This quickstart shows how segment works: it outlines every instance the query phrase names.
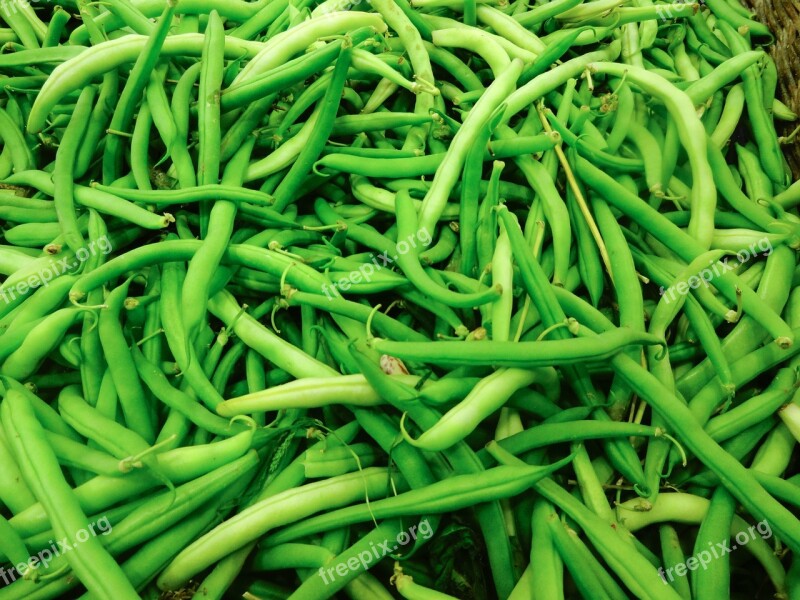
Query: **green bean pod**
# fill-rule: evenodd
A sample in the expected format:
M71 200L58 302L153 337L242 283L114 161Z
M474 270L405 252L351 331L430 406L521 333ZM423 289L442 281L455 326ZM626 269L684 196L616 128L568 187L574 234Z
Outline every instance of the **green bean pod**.
M7 436L21 460L24 478L33 486L33 490L40 502L44 505L53 525L56 535L67 540L72 549L65 557L80 581L91 591L101 597L110 597L135 599L139 597L122 572L119 566L94 535L83 541L76 537L80 531L88 530L88 521L64 476L55 455L45 440L44 432L35 415L29 402L23 394L10 390L6 395L0 409L4 428Z

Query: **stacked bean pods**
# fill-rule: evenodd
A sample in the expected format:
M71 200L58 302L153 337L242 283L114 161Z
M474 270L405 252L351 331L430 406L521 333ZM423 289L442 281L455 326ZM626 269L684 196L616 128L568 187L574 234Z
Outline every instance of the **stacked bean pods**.
M800 190L784 160L774 121L798 118L774 96L779 75L766 52L772 34L733 0L666 3L655 0L324 0L111 0L107 2L2 0L0 123L0 273L0 600L60 598L222 598L487 599L800 597L800 488L796 444L800 436L800 269Z

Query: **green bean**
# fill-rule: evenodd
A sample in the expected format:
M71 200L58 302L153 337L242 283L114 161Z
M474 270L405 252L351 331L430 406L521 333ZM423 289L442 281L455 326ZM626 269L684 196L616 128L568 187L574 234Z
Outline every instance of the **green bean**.
M536 426L498 441L498 445L506 451L514 455L522 454L533 449L542 448L551 444L579 441L593 439L612 439L617 437L634 436L643 436L659 438L663 436L663 431L655 427L623 422L598 422L586 420L563 422L548 422Z
M483 365L488 364L505 367L532 368L598 360L613 356L629 345L663 345L663 338L620 328L612 332L607 332L593 344L587 339L567 339L533 342L505 342L485 341L478 343L442 341L424 345L411 342L396 342L375 338L369 342L372 347L383 354L388 354L404 360L410 360L432 364L449 365Z
M764 100L757 76L757 69L754 65L741 71L748 115L751 125L753 136L759 148L759 157L764 170L775 185L784 187L787 178L784 168L784 163L777 139L774 124L764 104ZM735 54L741 54L749 50L747 41L723 18L718 24L729 46Z
M657 195L662 193L661 174L660 170L661 166L661 150L657 140L647 128L642 126L637 123L632 123L628 129L627 136L636 147L643 159L645 175L649 192Z
M615 369L625 378L637 394L647 399L661 414L666 423L675 430L691 452L719 475L723 484L754 516L767 518L781 534L788 545L800 547L800 527L792 516L769 495L744 466L725 452L703 431L701 426L690 413L688 407L662 385L651 375L623 354L619 354L611 359Z
M478 306L496 298L500 291L495 288L472 294L458 294L438 285L433 281L419 263L418 250L416 240L420 238L420 232L430 232L418 222L416 213L409 194L405 192L398 192L396 199L396 207L398 222L398 241L392 255L403 272L419 291L429 296L433 299L454 307L469 307Z
M475 140L474 144L465 157L463 176L464 184L461 188L459 218L459 227L461 231L470 232L476 229L478 220L479 205L478 198L480 191L477 184L481 179L483 165L480 154L481 148L487 144L501 115L499 110L496 110L481 130ZM475 235L460 235L461 259L461 272L469 276L477 275L477 252Z
M2 392L4 395L7 390L15 390L23 394L31 404L37 417L44 427L49 430L74 440L80 441L80 436L69 426L65 422L55 410L50 405L40 398L27 386L11 378L4 377L2 381L3 385Z
M534 62L522 72L519 83L523 84L527 83L544 72L561 59L568 50L573 47L579 36L589 29L588 27L579 27L574 29L569 30L555 42L547 45L545 49L541 51Z
M46 116L59 102L63 97L87 84L95 77L134 60L141 54L150 37L138 35L128 35L123 37L98 44L79 52L70 52L63 63L56 67L37 97L28 118L27 130L31 133L36 133L44 129ZM202 50L203 34L180 34L166 37L161 48L161 56L180 55L200 56ZM264 45L259 43L243 41L228 37L225 44L225 56L231 58L242 56L254 57ZM59 51L63 57L65 45L48 50ZM38 60L49 59L42 49ZM15 60L30 60L15 55Z
M703 248L708 248L713 232L713 213L716 206L716 190L712 171L706 158L707 148L705 131L695 113L690 100L686 95L678 90L663 91L663 79L642 69L609 63L593 63L587 67L594 72L610 74L620 78L626 77L649 94L654 95L664 103L677 126L679 137L688 155L693 175L693 181L691 207L692 218L689 225L689 233Z
M139 189L146 190L152 189L150 161L148 155L151 131L153 122L152 115L148 102L144 98L136 116L131 139L129 158L131 169L131 176Z
M52 223L57 222L58 217L57 213L49 208L45 209L0 207L0 216L5 220L24 224L37 223Z
M329 564L344 564L350 561L359 560L360 555L367 564L372 563L373 548L385 540L394 539L402 532L401 522L397 520L383 522L343 552L336 555L329 550L315 547L312 556L310 547L304 555L303 560L313 557L317 561L308 567L320 567L319 576L310 576L295 590L292 597L328 597L343 588L354 598L379 598L387 600L391 597L382 587L376 587L376 582L365 572L362 563L355 569L349 570L344 577L338 576L334 578L332 568L327 568L327 575L333 579L327 582L325 566ZM281 562L285 561L286 551L280 553L280 549L297 548L300 544L285 544L270 548L267 552L275 552L275 556ZM370 553L369 562L365 556L366 552ZM327 558L322 560L323 549ZM295 561L299 562L298 557L294 554Z
M430 512L441 513L456 509L468 503L479 502L513 496L567 464L571 460L571 456L544 467L526 465L521 468L494 467L479 474L456 475L420 489L413 490L388 498L339 509L295 524L272 536L273 543L280 543L347 523L361 522L375 518L424 514ZM438 490L451 490L443 496Z
M240 48L252 48L259 47L258 53L240 72L234 80L233 85L241 83L286 62L290 57L302 51L319 38L334 35L364 27L373 27L377 33L383 33L388 29L380 15L354 11L348 13L342 12L328 16L323 19L311 19L289 30L273 36L264 44L249 43ZM247 52L239 52L238 56L244 54L251 56Z
M177 488L174 494L167 492L151 497L115 526L106 539L109 552L121 553L149 539L160 531L162 527L174 524L189 515L240 478L253 476L252 472L258 464L258 456L254 450L250 450L241 457Z
M763 303L777 311L781 311L790 299L790 285L787 280L795 264L793 253L787 247L781 247L771 253L766 262L766 268L758 288L757 293ZM752 317L745 316L725 338L722 345L729 362L737 360L758 348L764 340L764 331ZM710 364L704 361L678 381L679 391L686 396L693 396L714 375ZM798 324L792 321L792 325Z
M664 217L589 163L582 159L578 159L578 173L588 185L599 192L608 202L625 213L635 218L638 223L660 241L672 248L685 260L691 260L702 252L702 246L696 243L694 239L665 221ZM749 287L735 284L737 278L732 273L722 272L715 280L715 285L730 302L737 302L737 288L741 293L741 301L745 310L774 335L778 344L791 344L792 334L785 322L773 311L763 305Z
M792 451L796 444L796 439L786 425L781 422L771 431L757 451L751 463L750 470L754 472L761 472L771 475L781 475L788 466Z
M498 225L495 211L499 201L499 179L506 164L501 161L493 161L489 184L486 194L479 206L476 234L477 266L478 273L488 273L492 266L491 264L497 239ZM493 279L493 287L499 291L502 299L501 280ZM509 264L512 258L508 256Z
M657 503L640 506L640 499L620 505L626 515L621 522L631 531L635 532L649 524L678 519L685 523L700 523L708 513L710 501L690 494L670 494L661 494ZM732 515L733 521L728 533L732 536L745 532L751 537L746 547L762 565L775 586L778 594L782 593L784 587L785 573L783 568L772 549L762 538L753 536L753 526L748 529L747 523L738 516ZM732 510L732 506L723 510Z
M638 281L633 258L624 235L608 205L602 199L593 198L592 203L598 227L608 250L612 279L619 308L619 322L621 327L628 327L635 331L645 332L643 296ZM614 397L609 412L615 417L626 410L631 398L630 391L615 378L609 393L609 398ZM632 351L627 354L633 358L640 356L640 352Z
M65 387L59 396L59 411L70 426L83 435L95 441L121 461L118 469L124 473L137 466L145 465L154 478L172 488L171 483L158 466L156 459L148 454L151 450L146 440L134 432L105 417L95 408L91 407L79 396L77 386Z
M253 438L251 431L246 431L223 441L210 444L178 448L164 452L158 456L158 464L166 476L176 483L183 483L199 477L244 455L250 447ZM147 473L131 472L122 477L98 476L76 487L74 493L81 507L86 513L91 514L105 510L122 500L131 499L155 486L158 482ZM34 504L14 516L9 522L24 538L45 530L50 526L47 514L41 504Z
M34 50L40 48L41 32L37 32L30 21L28 17L27 11L33 11L29 5L24 5L19 8L14 5L0 7L0 14L25 47Z
M239 414L248 414L252 412L279 410L291 408L310 408L335 403L343 403L356 406L374 406L384 403L361 375L349 375L330 378L306 378L269 389L227 400L217 407L217 412L223 416L229 417ZM410 376L400 376L407 384L414 385L419 378Z
M483 420L502 406L513 393L536 382L551 386L555 376L554 370L531 371L519 369L500 369L479 382L461 403L447 412L434 427L426 431L422 436L415 440L410 437L401 424L401 430L406 441L416 447L431 451L443 450L462 440L478 426Z
M117 101L119 74L114 70L103 74L96 102L93 109L75 160L75 169L73 174L75 178L83 177L88 170L93 159L96 150L112 116L114 107Z
M123 301L127 297L130 281L128 279L124 284L114 289L106 299L107 308L101 311L98 325L101 344L116 388L119 394L121 408L127 424L130 429L143 437L146 441L151 442L155 439L154 423L147 407L147 400L140 381L136 373L134 362L119 320Z
M352 154L347 148L342 151L327 154L315 163L313 170L317 171L322 167L341 172L354 173L367 177L379 177L389 171L399 177L415 177L421 175L434 174L446 157L444 153L434 154L423 156L398 158L366 156L364 161L353 162L351 158ZM483 160L505 158L544 151L555 147L559 140L558 134L544 134L535 136L518 137L513 143L506 141L493 141L485 153Z
M173 324L165 330L167 342L170 349L183 373L184 380L191 390L213 411L222 398L210 380L208 374L204 371L198 349L208 348L202 338L202 329L197 341L197 348L186 341L185 332L180 314L180 284L181 268L176 265L165 264L162 269L162 290L161 303L162 319ZM210 328L206 328L209 334L208 344L213 338L213 333Z
M613 42L606 49L589 53L565 62L561 65L543 73L525 84L508 96L504 120L505 123L514 115L523 109L528 107L548 93L554 90L567 81L578 76L594 61L613 60L619 55L621 45L617 42Z
M765 370L789 358L793 357L794 353L790 351L786 354L778 348L773 346L766 346L732 363L730 368L734 374L734 382L738 388ZM723 394L719 390L719 385L716 381L712 381L693 397L689 404L693 414L699 423L705 424L715 410L722 399ZM778 356L773 352L773 348L779 351Z
M36 561L29 561L30 554L23 540L9 524L5 517L0 516L0 529L3 541L0 550L16 569L26 579L31 579L35 581L38 577ZM18 568L23 565L25 568Z
M56 157L56 165L53 176L54 186L54 202L60 225L64 231L65 241L70 248L76 252L85 245L74 209L73 188L74 184L73 175L78 148L86 127L94 98L94 88L90 86L84 89L80 96L73 115L62 139Z
M570 10L582 4L583 0L555 0L545 5L540 5L526 12L514 15L514 18L522 25L527 28L533 28L549 19L557 17L564 13L569 13Z
M224 513L225 508L244 491L248 482L248 477L240 477L220 495L198 511L181 521L145 544L132 556L120 565L131 583L139 589L154 577L161 566L173 558L180 547L188 543L208 528L218 523Z
M0 267L5 275L9 275L29 264L34 260L34 256L29 255L11 247L4 247L3 249L2 255L0 255ZM36 252L37 256L40 253Z
M619 586L582 542L575 531L569 529L562 521L550 522L554 544L571 575L574 582L584 596L597 596L608 599L627 597Z
M563 283L566 279L570 263L570 225L569 212L555 186L554 181L539 162L529 157L522 156L515 160L517 166L523 173L527 182L542 201L542 208L553 237L553 242L555 258L555 267L553 275L553 280L558 283ZM512 129L501 126L496 134L502 139L512 139Z
M733 208L765 230L773 232L778 230L774 221L766 210L764 210L755 202L750 201L735 182L721 152L716 148L709 145L708 152L709 162L712 166L719 191Z
M727 539L730 534L735 512L735 502L733 498L724 488L720 487L713 493L707 514L703 520L694 546L695 550L694 555L699 558L702 552L708 554L708 548ZM693 587L695 594L710 598L724 598L730 596L730 565L727 553L713 561L708 569L704 568L692 573Z
M554 327L553 333L558 339L551 343L564 344L577 341L570 338L570 333L559 327L562 324L568 323L564 313L553 296L545 275L540 265L532 256L525 244L525 240L513 216L502 206L499 212L502 223L509 235L514 255L520 267L522 279L528 293L541 316L543 324L547 327ZM638 483L644 481L639 462L633 458L634 454L631 447L610 442L606 446L617 468L624 472L629 479ZM572 383L585 405L595 407L598 403L598 394L589 378L582 374L571 364L565 367ZM596 414L599 420L609 420L609 415L600 409Z
M55 280L52 284L37 288L28 301L17 310L0 320L0 326L3 330L3 336L23 325L44 317L61 306L66 298L66 294L77 276L65 275Z
M668 598L673 599L679 597L668 587L656 583L658 576L654 567L638 552L631 552L629 544L616 533L609 530L608 523L594 514L576 499L569 494L551 479L545 478L533 485L539 494L565 511L581 528L593 544L596 550L632 592L641 598ZM497 442L491 442L488 447L494 458L506 464L522 465L521 461L510 456L497 446ZM654 581L651 587L645 587L642 584L643 574Z
M88 521L69 485L65 480L54 454L45 441L44 432L25 396L13 390L8 391L0 408L4 429L17 454L25 459L21 461L25 479L31 484L38 499L45 507L58 537L66 539L72 548L66 559L79 579L90 591L102 597L139 598L117 564L94 535L83 541L76 537L79 532L87 529ZM102 577L97 576L102 571Z
M423 18L409 17L415 12L408 9L405 2L397 4L383 0L377 0L373 5L376 11L381 15L387 26L392 28L398 35L399 40L409 57L416 80L429 88L435 83L429 56L420 32L424 31L428 39L432 39L432 29L425 27L418 29L413 22L425 23ZM404 149L410 149L416 146L416 139L426 139L429 127L426 123L419 127L413 127L407 134L403 145ZM421 116L427 116L434 105L433 96L428 94L421 94L416 97L414 105L414 113Z
M292 290L286 296L286 301L289 306L297 304L301 306L312 306L317 309L339 314L357 320L366 324L368 318L373 315L372 325L379 331L392 338L407 341L426 341L428 337L379 312L375 314L369 306L336 297L324 297L314 294Z
M132 351L135 364L140 377L155 396L169 406L185 415L189 420L198 426L217 434L229 436L235 434L239 429L194 403L190 397L183 392L171 386L161 370L147 360L135 346Z
M320 500L332 508L354 501L366 493L370 496L377 494L385 481L386 469L372 467L361 471L310 484L272 496L254 504L206 534L183 550L158 577L158 585L163 589L174 589L191 576L230 552L245 545L269 529L279 525L320 510ZM280 514L274 510L275 506L286 507ZM217 540L221 535L224 541L221 545Z
M730 51L724 43L717 37L709 26L705 16L699 13L688 16L688 20L694 32L702 43L707 44L711 49L724 56L730 55Z
M273 23L287 6L286 2L280 1L267 3L259 7L257 12L253 13L237 27L230 31L229 36L245 39L251 39Z
M531 570L531 578L528 596L534 593L545 593L551 598L564 598L563 562L559 554L556 550L551 527L558 520L558 516L550 503L540 497L535 501L531 517L532 525L530 559L531 565L535 564L538 568Z
M292 60L285 64L264 73L242 84L229 87L223 90L220 100L223 111L227 111L247 104L262 96L278 91L298 82L319 71L331 63L339 53L344 41L340 40L335 40L320 49ZM360 35L353 40L354 46L367 37L367 31L358 31Z
M143 15L141 11L128 0L123 0L113 6L109 6L109 11L115 16L125 25L137 33L143 35L152 35L154 31L154 25Z
M279 368L283 368L298 378L333 374L330 368L304 353L299 349L292 346L262 326L254 319L246 314L242 314L235 300L228 293L220 292L209 300L209 310L235 331L236 335L252 348L276 364Z
M0 500L15 516L38 502L22 475L20 468L11 452L8 440L0 427L0 457L6 466L0 474ZM8 556L7 551L2 551Z
M419 215L419 229L434 230L436 224L441 217L449 194L462 169L469 147L494 112L503 101L514 89L522 70L522 61L514 60L496 79L472 109L452 141L449 151L437 170L430 188L424 199Z
M505 39L526 50L536 55L541 55L549 45L540 39L525 26L496 8L484 5L477 8L477 15L481 22L488 26Z
M404 574L399 566L395 566L395 573L392 578L392 582L395 586L400 596L408 600L456 600L453 596L424 587L414 582L413 577Z
M796 507L797 503L796 499L797 483L793 478L786 480L774 475L755 470L753 473L757 480L775 497L785 503L792 505Z
M479 524L487 545L487 551L494 581L499 594L503 597L513 589L515 576L512 561L510 540L506 532L503 515L499 502L495 501L477 507L476 511ZM394 378L388 375L372 360L363 354L364 344L357 344L352 350L360 371L365 375L372 386L388 401L400 410L409 412L410 416L423 427L432 427L439 417L439 413L426 407L417 400L419 394L412 388L403 385ZM463 441L444 453L454 467L455 472L463 474L480 474L483 470L483 466L479 459Z
M302 179L318 158L326 140L331 133L341 98L341 93L350 63L351 49L343 45L336 62L331 83L322 102L309 138L304 145L293 165L274 193L276 210L282 211L290 203L300 184Z
M6 110L0 109L0 137L9 148L13 172L17 173L32 168L34 162L34 158L24 138L22 133L13 121Z
M598 246L592 239L588 224L579 211L574 192L568 188L567 193L567 202L570 218L575 224L577 241L578 269L581 281L586 288L592 301L593 305L597 306L603 293L604 285L603 271Z
M713 0L705 2L717 19L716 24L721 28L726 26L739 28L740 27L746 27L751 34L758 36L772 38L772 34L766 25L744 17L725 0Z
M120 96L119 101L111 119L110 129L118 132L125 131L129 128L136 106L135 102L143 93L151 71L155 66L168 34L176 8L176 3L168 3L155 27L145 20L147 33L146 42L137 58ZM112 134L107 138L102 160L103 182L109 184L119 176L121 164L122 136ZM125 5L123 1L117 7L122 10ZM37 98L37 103L42 97L41 93ZM29 130L32 131L31 123L29 119ZM48 80L42 90L47 86ZM33 120L33 126L37 125Z
M75 322L81 310L71 307L60 309L33 322L31 328L25 332L25 336L17 348L11 345L0 369L1 375L17 379L25 379L35 372L50 352L56 348L63 338L68 330Z
M145 101L151 113L153 123L164 145L168 150L172 145L177 132L175 122L166 93L164 86L168 65L163 64L153 70L149 77L145 92Z
M772 418L760 422L741 433L721 443L721 447L732 456L741 462L750 453L766 434L773 430L776 424L776 419ZM711 470L706 470L688 479L691 483L703 487L715 486L719 484L719 479ZM762 482L766 489L777 498L785 501L786 500L774 492L766 483Z
M122 472L119 467L119 461L107 453L84 445L68 438L52 432L46 432L47 440L61 464L69 467L82 469L99 475L116 476L121 476Z
M422 251L419 256L420 260L423 264L432 265L443 262L452 257L458 243L458 237L454 229L458 226L452 225L440 228L439 237L435 244ZM511 288L509 283L509 289Z
M237 209L236 204L224 200L215 202L213 208L208 207L208 202L200 202L201 236L205 238L204 243L190 260L182 287L181 308L187 343L195 339L205 317L211 282L210 274L218 268L224 249L229 242ZM198 118L201 122L197 180L199 185L215 185L219 183L220 107L220 91L223 73L223 57L221 51L224 44L224 29L218 13L212 12L207 30L203 52L203 68L200 73ZM252 137L229 164L246 163L254 145Z
M659 534L661 545L664 566L676 565L685 563L686 558L680 544L680 540L677 532L673 526L666 524L659 526ZM680 578L673 578L669 583L684 600L690 600L692 596L688 579Z
M168 214L160 215L148 211L132 203L126 202L120 202L120 199L96 189L79 185L74 185L74 199L84 207L94 209L101 213L120 218L145 229L160 229L166 227L175 220ZM30 186L50 196L55 196L55 186L48 172L35 170L31 170L10 177L5 182L9 183Z

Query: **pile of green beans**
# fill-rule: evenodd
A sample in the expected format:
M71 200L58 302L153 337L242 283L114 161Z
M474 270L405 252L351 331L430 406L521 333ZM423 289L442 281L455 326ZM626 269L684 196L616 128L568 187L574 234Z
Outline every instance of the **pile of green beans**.
M367 0L56 0L45 3L0 0L0 382L0 600L180 598L490 600L800 598L800 187L784 159L776 122L799 119L776 95L779 74L768 52L774 34L734 0Z

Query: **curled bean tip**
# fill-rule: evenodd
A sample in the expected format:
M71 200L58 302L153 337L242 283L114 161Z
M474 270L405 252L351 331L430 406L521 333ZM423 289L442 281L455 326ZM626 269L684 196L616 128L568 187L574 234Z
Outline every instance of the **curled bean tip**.
M401 417L399 425L401 435L406 442L416 447L420 447L417 440L413 439L405 428L405 420L407 416L407 412L404 411Z
M258 425L254 419L248 415L234 415L229 422L231 425L236 422L242 421L250 427L251 433L258 429ZM219 412L219 406L218 408L218 414Z

